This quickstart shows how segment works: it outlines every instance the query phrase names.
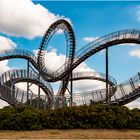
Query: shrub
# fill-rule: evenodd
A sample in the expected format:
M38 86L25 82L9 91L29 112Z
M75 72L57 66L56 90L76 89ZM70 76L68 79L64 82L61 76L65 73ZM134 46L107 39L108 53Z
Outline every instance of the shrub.
M27 106L25 107L11 107L11 106L0 109L0 129L3 130L35 130L51 128L52 129L64 129L81 128L85 128L83 129L90 128L114 128L121 129L123 128L140 129L140 110L138 109L129 110L127 107L123 107L110 105L98 104L92 104L88 106L87 105L76 107L69 107L59 108L52 110L45 111L32 108Z

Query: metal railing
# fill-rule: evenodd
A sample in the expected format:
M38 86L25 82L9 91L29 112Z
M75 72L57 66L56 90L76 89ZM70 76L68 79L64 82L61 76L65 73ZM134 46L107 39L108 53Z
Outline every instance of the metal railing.
M136 43L140 44L140 30L131 29L129 30L124 30L112 33L104 36L86 45L76 53L75 58L73 63L71 63L67 62L57 70L53 72L50 72L44 65L44 67L40 69L36 56L32 53L31 52L19 49L8 50L0 51L0 61L7 59L14 58L21 58L29 60L40 73L42 77L40 81L45 85L50 92L53 92L52 88L49 85L46 81L55 81L62 80L65 76L70 74L70 72L86 59L93 55L94 54L110 46L122 43ZM113 103L123 104L128 102L138 97L139 97L139 75L136 76L123 83L119 85L110 87L109 90L110 93L115 92L115 93L111 98L109 102L110 103L115 104ZM105 101L102 99L105 99L105 94L106 90L104 89L102 90L87 92L80 94L76 94L72 96L76 98L73 100L80 99L80 97L83 104L88 104L90 100L97 102ZM1 91L3 91L4 93L3 86L6 90L6 94L1 92L1 98L5 98L5 95L8 97L7 100L9 103L9 98L13 97L10 94L10 89L6 89L7 86L3 84L7 79L9 75L13 75L18 78L22 78L22 74L24 73L24 76L28 74L27 70L23 72L23 71L16 72L13 71L13 73L8 72L3 75L2 76L1 81L2 79ZM21 94L23 98L24 97L22 93L19 89L16 88L16 92L17 97L22 97L20 96ZM70 97L66 96L65 96L66 101ZM114 83L115 83L114 79L109 79ZM33 74L29 75L33 78L32 76L36 76ZM15 89L11 89L11 90L15 92ZM102 75L100 75L104 78L106 77ZM68 61L71 58L67 58ZM61 95L60 98L62 98ZM19 95L18 93L19 90ZM14 98L17 99L19 98Z
M73 76L72 76L74 81L74 79L85 79L87 78L92 79L100 79L102 81L106 81L106 75L104 73L91 71L86 71L88 72L73 72ZM117 81L116 81L114 77L113 79L113 77L109 75L109 83L112 85L117 85Z
M32 80L36 82L37 81L41 84L46 88L46 92L47 92L51 95L53 95L53 90L49 82L48 82L41 77L39 77L39 75L35 73L36 72L30 70L30 71L23 69L12 69L14 70L10 70L6 72L5 72L2 74L0 79L1 85L5 84L6 82L18 79L18 81L23 79Z
M95 53L99 52L101 50L107 48L105 47L109 47L105 45L111 42L113 46L113 40L114 42L119 41L115 44L123 43L119 40L125 40L124 43L128 43L132 42L136 43L140 43L140 37L139 39L140 34L140 30L132 29L128 29L130 30L124 30L112 33L108 35L106 35L88 44L83 47L78 51L77 51L75 56L74 63L69 65L67 61L64 65L63 65L57 70L53 72L44 66L41 70L39 66L38 67L37 59L34 54L28 51L23 50L19 49L8 50L0 51L0 60L7 56L8 57L17 57L26 59L27 58L41 73L42 71L46 79L47 80L55 82L56 81L61 80L61 78L68 74L72 70L86 59ZM132 40L132 41L129 40L133 39Z
M116 86L115 86L117 89L114 95L110 97L109 102L108 101L107 104L116 104L123 105L128 103L134 100L139 97L140 97L140 74L138 73L137 75L124 82L123 83ZM33 101L38 99L38 96L30 93L29 99L27 102L27 97L26 99L27 94L26 92L20 89L15 87L16 88L12 89L5 85L1 85L0 88L0 98L6 101L11 104L16 105L26 105L28 102L28 105L30 105L34 107L37 107L36 103ZM97 102L101 103L101 102L105 103L107 102L105 100L103 102L103 99L105 99L106 94L106 89L101 89L103 90L87 91L89 92L77 93L73 94L73 105L77 106L78 105L90 104L92 102L99 103ZM53 104L56 104L56 98L58 102L58 97L59 99L59 107L68 106L70 106L70 95L65 94L67 95L63 96L53 96ZM40 97L42 101L42 108L45 109L49 107L48 98L49 95L41 95ZM109 90L112 93L114 88L110 87Z

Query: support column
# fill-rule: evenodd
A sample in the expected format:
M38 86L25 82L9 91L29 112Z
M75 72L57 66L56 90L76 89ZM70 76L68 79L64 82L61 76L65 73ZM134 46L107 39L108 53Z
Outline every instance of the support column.
M16 84L12 83L11 88L11 99L12 101L16 101L15 96L15 85Z
M109 95L108 90L108 46L106 49L106 102L108 102L109 98L108 100Z
M27 82L27 102L29 99L29 86L30 88L29 82ZM29 68L30 66L29 61L27 61L27 77L29 77Z
M73 78L72 80L73 76L73 73L71 71L71 78L70 91L70 95L71 105L72 107L73 99L72 95L73 93Z
M40 87L38 85L38 95L37 104L37 108L41 107L40 106ZM39 74L39 78L40 80L40 76Z

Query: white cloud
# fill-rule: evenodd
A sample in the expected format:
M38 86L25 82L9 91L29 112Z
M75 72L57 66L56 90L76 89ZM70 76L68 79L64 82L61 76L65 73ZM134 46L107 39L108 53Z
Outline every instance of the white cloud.
M14 49L16 47L16 43L12 41L12 40L3 36L0 36L0 51L8 49ZM8 65L8 60L3 60L5 61L0 61L0 74L1 74L6 71L11 69L10 68Z
M125 44L120 44L120 46L137 46L139 44L131 43L123 43Z
M12 49L16 47L16 43L15 43L10 39L6 37L2 36L0 36L0 51L8 49ZM5 61L0 61L0 75L4 72L10 70L10 67L8 65L8 60L3 60ZM1 100L0 101L0 108L1 108L8 105L7 103Z
M6 37L2 36L0 36L0 52L1 50L12 49L16 47L16 43L14 42L10 39Z
M102 82L95 80L79 80L81 81L76 81L74 82L74 86L75 92L92 91L91 90L101 89L105 88L105 84ZM82 63L77 67L74 69L74 72L93 72L98 73L93 69L92 69L84 62Z
M45 55L45 61L46 67L54 71L56 70L64 64L65 60L65 55L57 52L57 50L53 47L51 45L50 49L51 49L48 53L46 50ZM74 88L76 92L81 91L90 90L103 89L105 87L103 82L101 82L93 80L82 80L78 81L75 81L74 84ZM96 73L96 71L92 69L84 62L79 65L79 66L74 69L74 72L87 72L92 71ZM37 50L34 50L34 53L37 54ZM55 86L56 87L57 85L57 88L59 83L58 82Z
M135 108L139 108L140 110L140 98L139 98L135 100L134 101L129 103L124 106L126 106L131 109Z
M2 108L9 105L8 103L0 99L0 108Z
M58 53L56 49L53 49L49 52L46 51L45 60L46 60L45 63L47 67L48 68L52 70L56 70L61 66L64 64L65 60L65 55L64 55L60 53Z
M18 83L15 85L26 92L27 90L27 83L25 82L21 82L19 83ZM30 90L35 94L39 93L38 92L38 86L34 84L33 84L30 86ZM41 90L40 93L41 95L45 95L44 91Z
M60 18L64 18L64 16L55 15L55 14L51 12L40 4L35 4L30 0L20 0L20 3L19 0L1 0L0 3L0 18L1 16L0 25L0 31L10 35L26 37L27 38L33 38L37 36L42 36L47 29L50 25L52 23ZM65 18L66 19L69 21L70 21L69 19Z
M9 69L10 71L10 67L8 65L8 60L3 60L5 61L0 61L0 75L4 72L8 71Z
M96 37L84 37L83 40L87 42L91 42L99 38L98 36Z
M82 92L80 93L84 92L89 91L94 91L100 89L104 89L105 87L105 83L104 83L100 81L92 80L82 80L80 81L75 81L74 84L74 90L77 94L77 92L79 93Z
M87 66L88 65L84 62L81 63L81 64L77 66L74 70L74 72L91 72L91 71L95 72L96 71Z
M140 49L133 49L135 50L131 50L129 53L130 56L140 58Z

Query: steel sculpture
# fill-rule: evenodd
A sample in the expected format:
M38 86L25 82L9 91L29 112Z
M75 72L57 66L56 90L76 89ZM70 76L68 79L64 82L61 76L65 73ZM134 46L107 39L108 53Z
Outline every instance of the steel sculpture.
M26 50L18 49L6 50L0 51L0 61L11 59L19 58L27 60L27 69L17 69L8 71L3 73L0 77L0 98L5 101L12 105L18 105L23 106L28 104L28 105L39 108L47 109L59 107L85 104L89 104L91 101L94 102L123 105L128 103L140 97L140 75L139 73L135 76L129 79L125 82L118 85L115 79L108 75L108 55L109 47L119 44L128 43L133 43L140 44L140 30L134 29L129 29L111 33L93 41L83 47L80 50L76 51L75 35L71 25L69 22L63 19L60 19L52 24L46 32L42 39L41 43L39 47L37 57L33 53ZM54 71L49 70L45 64L45 51L48 46L50 40L55 33L60 30L64 33L66 40L66 58L65 62L58 70ZM106 74L91 72L72 72L76 67L91 56L99 52L104 49L106 49ZM73 93L73 81L80 80L87 80L98 80L106 83L106 88L97 90L88 91L80 93ZM59 88L58 93L54 96L53 90L50 84L51 82L61 81L61 84ZM27 91L24 91L18 88L15 84L20 82L27 82ZM37 95L33 93L30 89L30 83L37 85L39 90ZM46 95L40 95L40 88L44 91ZM69 81L71 85L69 90L68 87ZM66 94L66 90L68 90L70 94Z

